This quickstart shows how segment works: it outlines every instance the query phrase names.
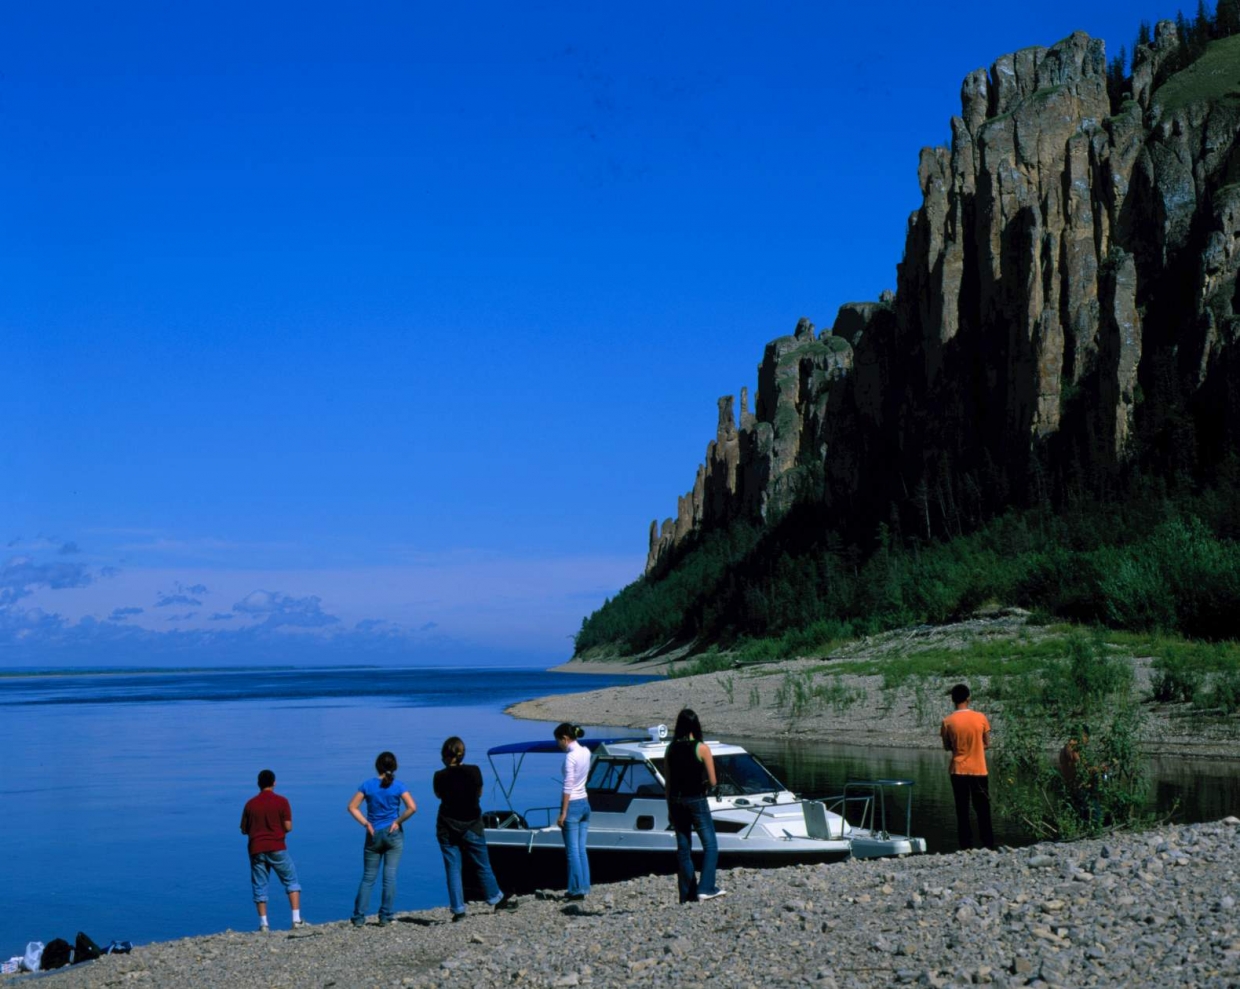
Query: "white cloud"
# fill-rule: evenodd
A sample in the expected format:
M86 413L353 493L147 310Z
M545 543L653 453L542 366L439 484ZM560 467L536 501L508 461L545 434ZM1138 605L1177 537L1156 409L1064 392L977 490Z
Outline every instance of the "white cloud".
M123 634L173 636L183 650L197 642L210 652L210 662L230 662L231 650L251 647L260 634L267 649L275 639L347 643L351 649L434 647L510 651L546 656L548 663L567 658L583 617L641 573L641 558L587 557L524 558L469 551L411 557L400 565L317 569L145 568L126 567L107 580L87 579L83 572L59 572L58 587L51 586L52 573L27 564L46 578L39 584L23 583L21 607L43 610L29 621L9 615L9 625L20 625L28 635L68 642L124 642L124 649L155 647L135 639L116 639ZM214 606L167 622L167 610L151 609L151 603L174 597L161 589L202 593L210 586ZM226 600L235 602L231 610L217 610Z

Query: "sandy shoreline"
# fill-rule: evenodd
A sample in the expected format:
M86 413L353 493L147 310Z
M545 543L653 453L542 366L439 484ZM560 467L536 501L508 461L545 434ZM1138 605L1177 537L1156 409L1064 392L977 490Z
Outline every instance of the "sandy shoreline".
M668 660L569 662L553 668L556 672L626 674L662 677L652 682L543 697L512 705L505 712L529 720L561 721L639 729L673 722L680 707L694 707L710 735L744 738L791 738L883 748L939 748L938 724L952 707L944 695L956 678L928 679L885 691L881 675L831 674L830 662L819 658L789 660L688 677L667 678ZM1204 718L1187 705L1146 704L1141 746L1147 754L1195 758L1240 759L1240 720L1233 718ZM847 646L838 659L856 659L907 646L911 634L916 634L919 645L934 646L959 640L962 625L991 639L1023 634L1024 619L1018 616L926 630L892 633ZM808 706L794 714L786 698L789 683L809 674L815 686L831 684L839 701ZM1002 710L987 705L985 677L972 681L978 707L988 713L1001 739ZM1132 658L1138 693L1149 693L1149 658Z

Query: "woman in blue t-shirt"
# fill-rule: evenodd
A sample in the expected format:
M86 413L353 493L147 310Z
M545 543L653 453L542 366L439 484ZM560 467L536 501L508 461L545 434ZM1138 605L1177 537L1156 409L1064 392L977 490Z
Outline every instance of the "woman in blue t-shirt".
M352 923L357 927L363 926L372 890L382 863L383 873L379 926L386 926L393 921L397 870L403 847L403 823L416 812L416 804L408 790L394 775L398 767L397 760L393 753L385 751L376 758L375 767L378 777L362 783L348 805L348 812L368 831L363 852L364 870L355 901ZM360 811L363 801L366 805L365 815Z

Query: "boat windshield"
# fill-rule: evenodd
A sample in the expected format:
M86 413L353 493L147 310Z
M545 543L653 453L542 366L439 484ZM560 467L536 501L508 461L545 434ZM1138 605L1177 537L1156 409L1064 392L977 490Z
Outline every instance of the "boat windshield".
M787 788L772 775L756 757L748 753L733 755L723 755L714 757L720 796L763 794L782 791Z
M782 792L787 788L770 773L756 757L748 753L728 755L716 755L714 759L720 796L753 795ZM665 775L663 759L653 759L653 763L661 775Z
M641 796L664 796L664 788L645 761L600 757L594 761L587 782L587 791L593 794L604 793L635 794Z

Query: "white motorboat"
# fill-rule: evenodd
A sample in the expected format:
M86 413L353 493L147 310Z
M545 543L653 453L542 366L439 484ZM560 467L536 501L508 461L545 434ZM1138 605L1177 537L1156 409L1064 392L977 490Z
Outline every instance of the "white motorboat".
M719 785L708 799L719 844L719 868L758 867L925 853L926 841L910 834L912 780L886 779L849 781L838 796L806 800L792 793L752 754L739 745L709 741ZM656 726L646 738L582 739L593 755L586 789L591 809L587 845L593 882L604 882L653 873L675 872L675 836L669 821L663 767L667 739L665 726ZM505 891L564 886L566 869L562 833L555 823L559 808L557 788L554 804L518 810L513 803L525 757L534 754L563 754L554 740L497 745L487 755L507 808L484 812L485 837L493 867ZM694 858L700 863L701 845L693 835ZM510 756L511 766L503 772L498 763Z

